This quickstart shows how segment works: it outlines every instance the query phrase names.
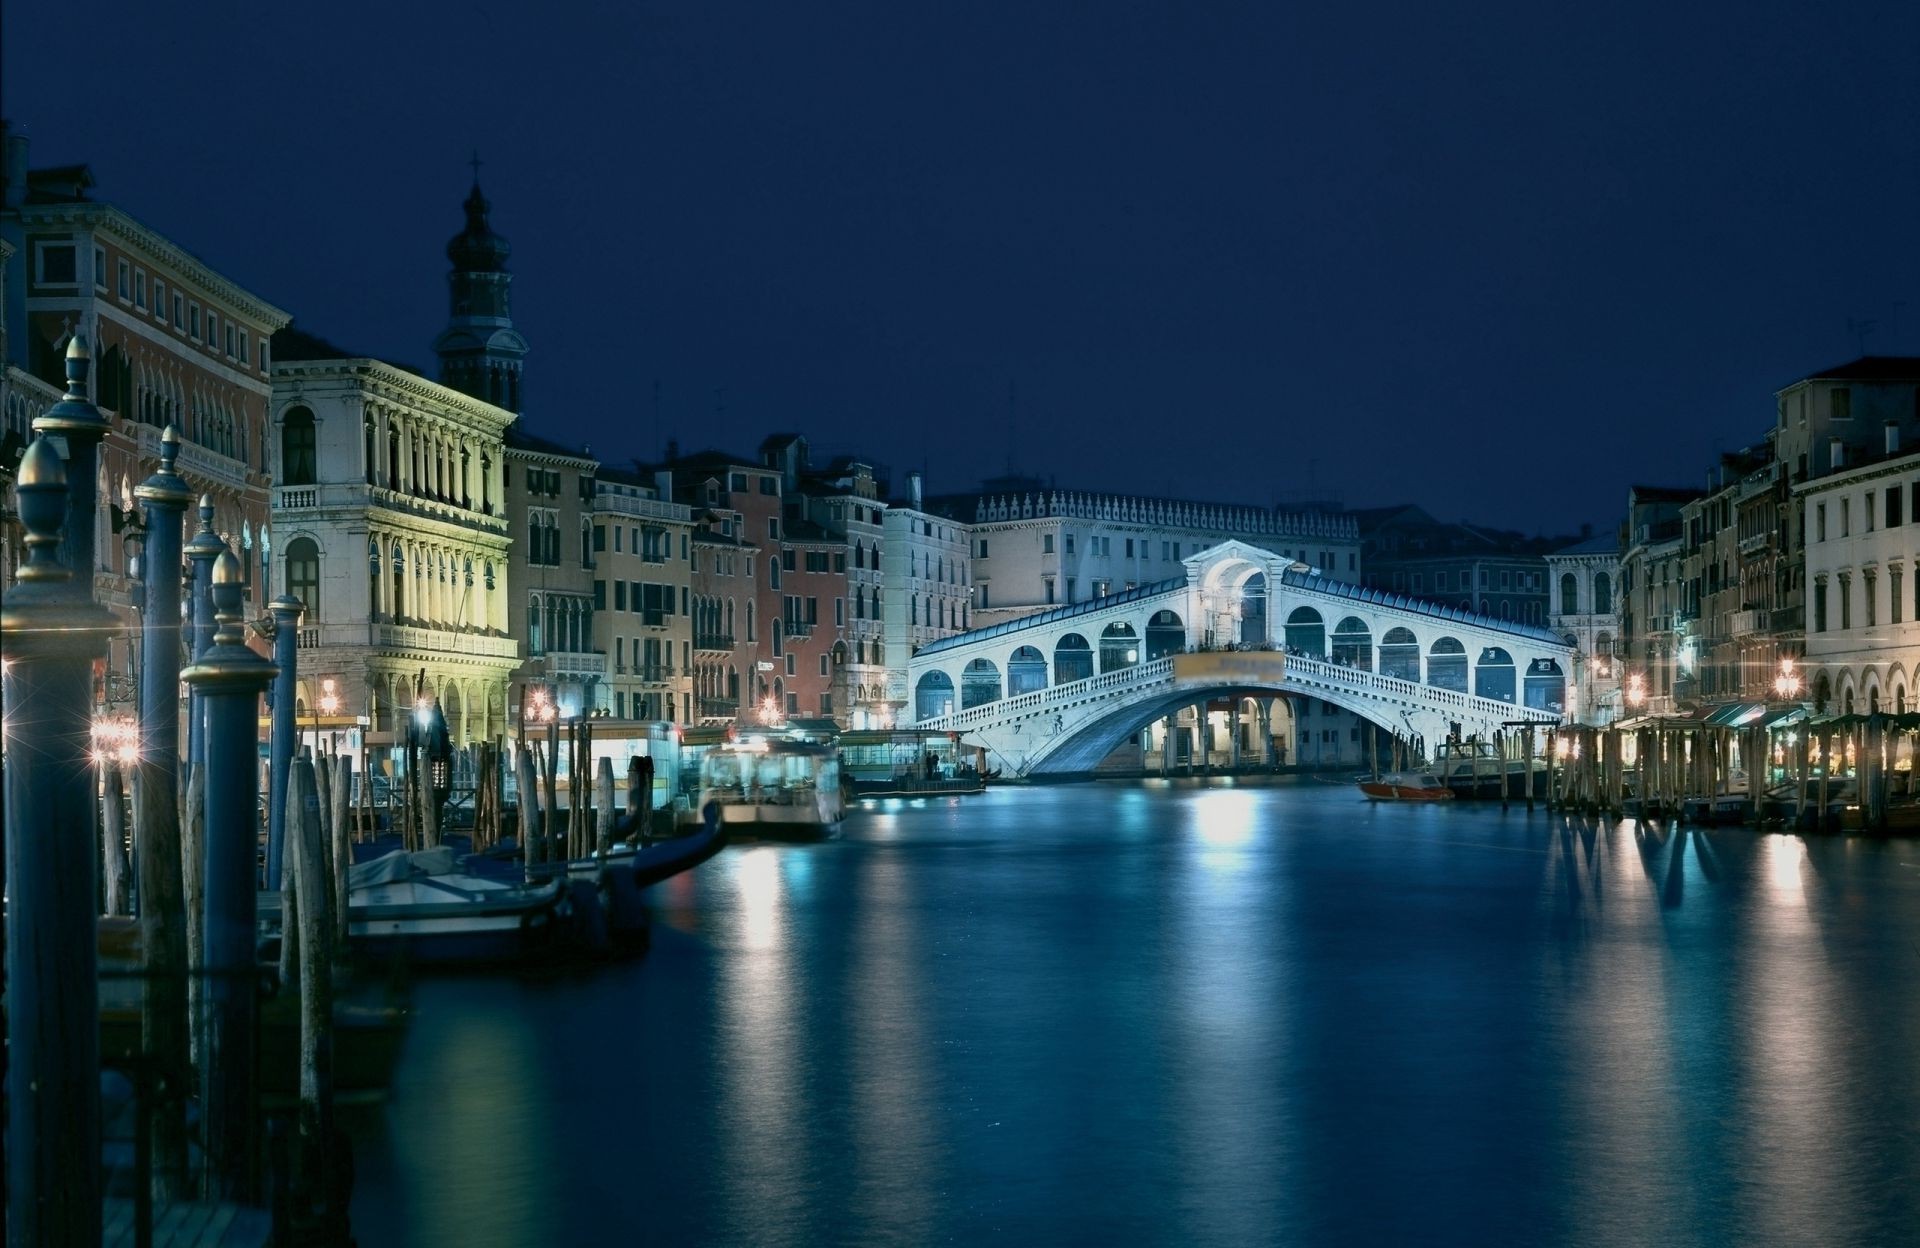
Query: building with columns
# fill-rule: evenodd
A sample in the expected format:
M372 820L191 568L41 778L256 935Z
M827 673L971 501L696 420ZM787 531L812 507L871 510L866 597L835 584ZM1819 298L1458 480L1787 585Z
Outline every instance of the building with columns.
M304 331L283 330L274 343L271 443L277 460L274 512L284 574L276 583L308 606L300 628L301 705L312 708L323 680L334 678L343 715L365 717L370 747L400 746L417 697L438 701L456 745L492 740L506 733L508 685L521 660L521 645L509 630L515 604L510 578L512 542L507 511L505 434L517 413L497 400L518 400L518 367L526 346L509 324L492 338L499 357L489 362L461 336L473 327L476 281L484 278L488 322L506 320L506 245L486 224L486 202L476 187L466 202L466 228L450 242L451 328L441 336L443 377L483 392L478 396L389 362L341 349Z

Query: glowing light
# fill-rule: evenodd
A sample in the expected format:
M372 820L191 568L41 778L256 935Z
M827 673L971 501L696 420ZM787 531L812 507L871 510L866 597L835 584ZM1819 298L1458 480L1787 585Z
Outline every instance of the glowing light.
M1782 656L1779 672L1774 683L1774 690L1784 700L1791 700L1798 696L1802 683L1800 678L1794 669L1794 662L1791 656Z
M137 721L130 715L96 717L92 725L92 758L97 763L110 759L122 764L133 764L139 757L140 739Z
M1638 707L1646 700L1646 688L1643 676L1635 672L1628 677L1625 693L1626 699L1630 706Z

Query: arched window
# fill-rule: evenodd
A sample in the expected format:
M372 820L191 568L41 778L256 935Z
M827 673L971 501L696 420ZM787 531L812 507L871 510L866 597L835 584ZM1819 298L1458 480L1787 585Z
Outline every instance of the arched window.
M310 485L316 482L316 429L313 413L303 405L288 409L283 421L282 440L282 485Z
M1534 659L1529 665L1524 681L1523 703L1530 708L1563 714L1565 707L1566 685L1564 673L1557 661L1550 658Z
M915 710L917 719L924 720L950 714L954 708L954 690L952 681L945 672L933 670L924 673L917 682L915 693ZM734 678L730 677L730 687L734 682Z
M390 561L392 582L392 616L397 621L408 615L408 600L405 592L406 570L403 548L397 541L393 547L392 556Z
M1325 658L1325 630L1323 617L1311 607L1299 607L1290 612L1285 625L1285 643L1289 650L1317 658Z
M1145 632L1145 659L1150 662L1168 655L1184 651L1186 642L1185 626L1179 615L1171 610L1162 610L1155 613L1148 621Z
M1512 703L1516 693L1515 665L1511 655L1501 647L1485 647L1482 651L1474 672L1476 696Z
M530 654L544 654L544 631L545 616L541 599L538 594L530 597L528 612L528 641Z
M320 562L317 544L311 539L303 536L294 539L288 546L286 554L286 591L301 601L306 609L305 618L310 622L319 618L320 608L318 595Z
M1054 649L1054 679L1057 684L1063 684L1091 677L1094 672L1093 653L1088 641L1079 633L1069 633L1062 636L1057 642Z
M1449 636L1437 639L1429 649L1427 668L1427 683L1434 687L1465 693L1469 684L1468 661L1464 646L1458 639Z
M377 484L377 435L375 420L370 416L363 421L364 480L370 485Z
M1593 589L1593 613L1598 614L1609 614L1612 610L1611 600L1612 586L1608 573L1602 571L1595 574Z
M1405 627L1394 627L1383 635L1379 646L1380 670L1384 675L1412 682L1420 681L1420 647L1416 636Z
M1579 614L1578 581L1574 574L1568 571L1560 579L1560 597L1559 612L1563 614Z
M1332 655L1334 661L1343 665L1363 670L1372 670L1373 662L1371 632L1366 623L1358 617L1349 616L1342 619L1335 629L1333 634Z
M1041 652L1033 646L1021 646L1013 652L1008 661L1008 693L1009 697L1046 688L1047 683L1047 663Z
M1099 644L1100 670L1104 673L1131 667L1139 662L1140 650L1140 640L1132 625L1123 621L1117 621L1110 624L1103 630Z
M977 658L968 663L962 674L961 689L961 708L965 709L999 700L1002 696L1000 675L997 666L986 658Z

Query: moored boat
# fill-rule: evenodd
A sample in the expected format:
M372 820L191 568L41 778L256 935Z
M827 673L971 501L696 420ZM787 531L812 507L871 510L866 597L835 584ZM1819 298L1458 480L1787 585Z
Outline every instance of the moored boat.
M356 956L375 957L401 954L418 963L510 962L550 948L557 942L575 941L592 926L577 922L583 903L597 911L597 898L575 897L567 879L555 878L522 883L489 878L456 869L451 846L410 853L403 850L349 868L348 940Z
M1358 787L1370 800L1424 802L1453 800L1456 794L1432 772L1401 771L1385 773L1376 779L1363 777L1358 780Z
M830 746L776 737L754 737L712 749L703 759L699 808L704 812L710 802L718 807L718 820L731 834L794 839L822 839L833 835L845 815L837 752Z

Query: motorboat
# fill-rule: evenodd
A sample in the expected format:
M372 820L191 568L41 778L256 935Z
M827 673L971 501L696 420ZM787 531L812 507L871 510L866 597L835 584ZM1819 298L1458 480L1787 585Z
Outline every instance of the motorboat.
M1433 772L1457 797L1474 798L1525 797L1530 791L1537 796L1545 796L1546 762L1541 758L1503 757L1489 741L1471 740L1442 742L1437 751Z
M1455 792L1435 774L1424 771L1387 772L1377 778L1361 777L1357 782L1360 789L1370 800L1383 801L1429 802L1454 800Z
M834 835L845 814L837 751L832 746L780 737L753 736L712 749L702 760L699 808L704 812L710 802L718 807L718 820L732 834L790 839L822 839Z

